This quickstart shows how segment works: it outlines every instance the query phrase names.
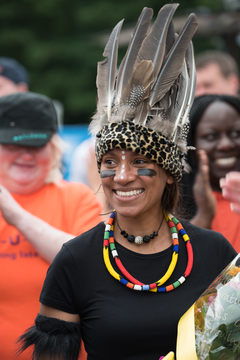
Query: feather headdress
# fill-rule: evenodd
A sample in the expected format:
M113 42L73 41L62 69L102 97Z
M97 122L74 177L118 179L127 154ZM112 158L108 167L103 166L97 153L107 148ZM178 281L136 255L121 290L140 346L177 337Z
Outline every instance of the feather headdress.
M144 8L140 15L125 55L119 66L117 65L118 55L118 38L123 23L123 19L115 26L106 45L103 55L105 59L98 63L97 82L98 98L97 111L90 125L90 130L93 135L97 135L97 147L96 152L98 164L100 164L103 154L115 147L124 148L138 152L152 159L179 179L182 171L184 154L187 152L186 139L188 128L188 114L195 94L195 67L193 51L191 40L197 28L197 20L195 14L190 14L185 25L179 34L175 34L172 18L179 4L166 4L160 10L153 25L151 26L153 11L149 8ZM151 151L158 154L149 154L144 143L152 143L155 137L156 148ZM169 162L181 162L177 170L171 170L172 166ZM163 149L159 148L159 141L164 143L164 149L165 155L161 155L162 159L158 158ZM142 133L149 134L141 139ZM165 152L172 153L168 156Z

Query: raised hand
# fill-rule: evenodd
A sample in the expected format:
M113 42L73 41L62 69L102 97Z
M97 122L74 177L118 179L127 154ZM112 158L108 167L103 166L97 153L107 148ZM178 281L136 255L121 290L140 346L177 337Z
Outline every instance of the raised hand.
M194 224L206 228L211 228L211 223L216 212L216 200L213 193L210 182L209 171L209 166L207 154L204 150L198 150L197 152L199 165L198 170L193 188L193 193L194 197L197 207L197 213L191 221Z
M230 205L232 210L240 214L240 172L231 172L227 174L225 178L220 179L220 186L222 189L222 193L223 197L229 201L230 201Z

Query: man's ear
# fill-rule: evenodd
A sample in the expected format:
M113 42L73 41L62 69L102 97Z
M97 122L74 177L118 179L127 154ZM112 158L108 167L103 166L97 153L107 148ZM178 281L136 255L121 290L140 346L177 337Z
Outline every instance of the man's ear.
M25 92L29 91L28 85L25 83L21 83L17 84L18 91L21 92Z

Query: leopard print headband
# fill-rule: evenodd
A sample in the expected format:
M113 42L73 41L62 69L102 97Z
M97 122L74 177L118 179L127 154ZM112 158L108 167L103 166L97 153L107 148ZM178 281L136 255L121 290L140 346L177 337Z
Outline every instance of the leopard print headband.
M165 136L141 125L136 124L131 121L126 121L126 120L119 123L111 123L103 127L102 130L97 133L96 138L96 155L99 171L103 155L104 156L108 151L115 149L121 149L130 150L136 153L144 156L151 160L167 171L178 181L181 179L184 166L183 165L183 155L175 144L167 139Z

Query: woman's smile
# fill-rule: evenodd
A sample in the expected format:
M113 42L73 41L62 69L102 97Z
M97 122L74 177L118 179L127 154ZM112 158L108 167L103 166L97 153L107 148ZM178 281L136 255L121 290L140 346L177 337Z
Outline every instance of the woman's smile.
M144 191L144 189L133 189L131 190L113 190L114 194L115 193L117 197L122 198L128 198L129 201L129 198L138 198Z

